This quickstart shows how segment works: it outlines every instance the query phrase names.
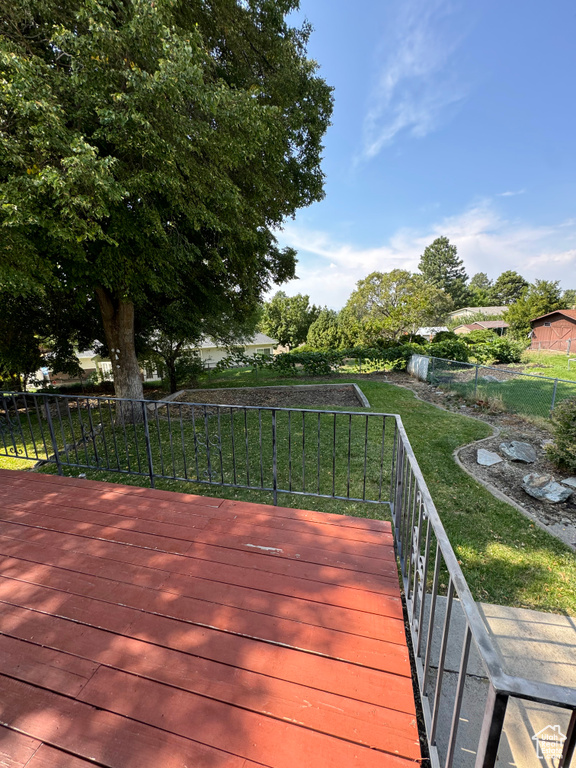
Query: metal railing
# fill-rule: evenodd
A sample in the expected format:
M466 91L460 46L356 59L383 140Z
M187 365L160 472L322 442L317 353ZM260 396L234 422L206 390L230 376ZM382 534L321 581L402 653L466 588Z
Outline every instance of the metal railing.
M0 400L0 455L56 465L59 473L66 467L145 477L153 488L158 479L251 490L271 493L275 505L279 494L296 494L330 499L377 504L389 503L396 427L395 415L362 411L336 411L249 406L198 404L173 401L130 400L82 395L75 396L29 393L3 393Z
M276 505L279 494L296 494L343 501L379 504L390 511L407 608L407 616L431 762L435 768L465 765L463 756L473 754L475 768L495 767L508 702L513 699L542 703L572 711L559 768L569 767L576 742L576 691L570 688L532 681L508 674L468 587L422 475L399 416L385 413L219 405L44 394L4 393L0 395L0 455L53 464L61 474L65 468L89 469L105 473L117 473L145 478L152 486L160 479L268 492ZM468 726L462 734L461 713L466 691L472 648L476 649L488 682L485 708L478 733ZM447 694L447 656L456 650L461 657L453 696ZM463 641L457 650L450 632L457 604L464 621ZM450 729L442 727L449 711Z
M495 406L504 411L520 413L535 416L548 417L559 403L570 397L576 397L576 381L519 372L508 368L461 362L433 357L429 357L429 362L427 379L429 383L457 393L465 398Z

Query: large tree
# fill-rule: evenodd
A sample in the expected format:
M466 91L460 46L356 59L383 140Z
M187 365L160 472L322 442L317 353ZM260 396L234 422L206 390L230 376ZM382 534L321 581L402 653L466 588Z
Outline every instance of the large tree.
M490 292L492 302L498 306L509 306L519 299L528 287L529 283L519 274L512 270L507 270L500 275L496 280L493 285Z
M404 333L415 333L420 326L438 323L443 320L448 312L453 309L453 302L448 294L425 281L423 276L397 269L387 273L375 272L360 280L340 315L342 330L346 337L345 342L351 346L362 345L374 345L383 340L392 341L398 340Z
M283 291L279 291L264 306L260 326L263 332L278 340L281 345L291 348L300 344L306 340L309 328L319 315L320 308L310 303L309 296L300 294L290 297Z
M518 339L525 340L532 329L530 321L549 312L564 308L564 303L562 299L562 293L559 286L559 281L536 280L534 284L530 284L519 299L509 307L504 316L504 320L510 324L510 333Z
M491 302L491 290L493 283L488 277L486 273L480 272L474 275L471 279L468 286L470 295L469 305L473 307L479 307L490 306Z
M273 281L281 282L294 275L295 252L278 248L273 232L288 215L322 197L321 142L331 114L331 90L316 73L316 64L305 57L309 27L292 28L284 18L297 7L297 0L214 0L209 4L199 0L17 0L4 4L1 25L0 167L1 199L0 280L16 294L53 284L79 300L97 300L112 362L117 396L143 397L134 340L136 317L153 296L158 307L180 301L188 308L218 305L223 297L255 306Z
M442 236L433 241L430 245L426 247L420 259L419 270L426 281L449 294L453 301L456 309L464 306L470 301L470 293L467 287L468 277L462 262L457 256L457 247L451 243L447 237Z
M340 327L338 313L325 307L319 314L315 321L311 324L308 331L306 340L307 344L317 350L336 349L341 345L342 339L342 332Z

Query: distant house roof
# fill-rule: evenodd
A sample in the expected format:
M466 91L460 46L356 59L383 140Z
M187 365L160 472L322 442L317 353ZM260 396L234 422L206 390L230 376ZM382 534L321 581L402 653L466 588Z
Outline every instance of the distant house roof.
M561 310L556 310L533 319L530 322L532 323L544 318L549 317L552 315L559 314L565 316L574 321L576 321L576 310L572 309L565 309Z
M504 328L508 328L509 324L502 320L495 320L493 321L476 321L472 324L479 326L483 329Z
M448 331L447 326L436 326L434 327L422 327L417 330L417 335L426 336L434 335L439 332Z
M466 307L458 309L448 313L448 317L456 318L461 316L477 314L494 315L499 315L504 313L509 308L506 306L492 306L490 307Z
M276 346L279 342L263 333L256 333L254 336L244 341L243 345L254 346L267 346L271 345ZM220 344L209 338L204 338L197 348L206 349L214 349L223 348L224 345ZM242 344L238 343L240 347Z

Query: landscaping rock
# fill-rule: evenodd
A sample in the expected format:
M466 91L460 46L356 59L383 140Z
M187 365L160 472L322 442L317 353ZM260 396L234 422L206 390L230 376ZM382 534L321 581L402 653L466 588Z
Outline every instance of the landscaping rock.
M568 486L573 489L576 490L576 477L571 477L563 480L562 481L563 484Z
M477 463L483 466L491 466L498 463L502 462L502 458L496 453L482 448L477 450Z
M552 476L548 474L540 475L536 473L531 473L523 477L522 487L525 491L534 498L552 503L560 503L565 501L572 495L572 491L556 482Z
M536 461L537 455L533 447L528 443L516 441L513 441L509 443L501 443L499 447L502 452L508 459L525 463L532 463Z
M500 381L498 378L492 375L484 375L481 377L482 381L499 383Z

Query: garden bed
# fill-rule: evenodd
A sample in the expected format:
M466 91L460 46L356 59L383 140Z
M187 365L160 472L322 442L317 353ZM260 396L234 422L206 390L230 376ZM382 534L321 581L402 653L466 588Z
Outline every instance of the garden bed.
M174 402L215 404L223 405L256 406L277 408L288 407L348 407L356 409L360 407L369 407L369 403L356 384L344 383L343 384L315 385L295 385L275 386L182 390L170 399Z

